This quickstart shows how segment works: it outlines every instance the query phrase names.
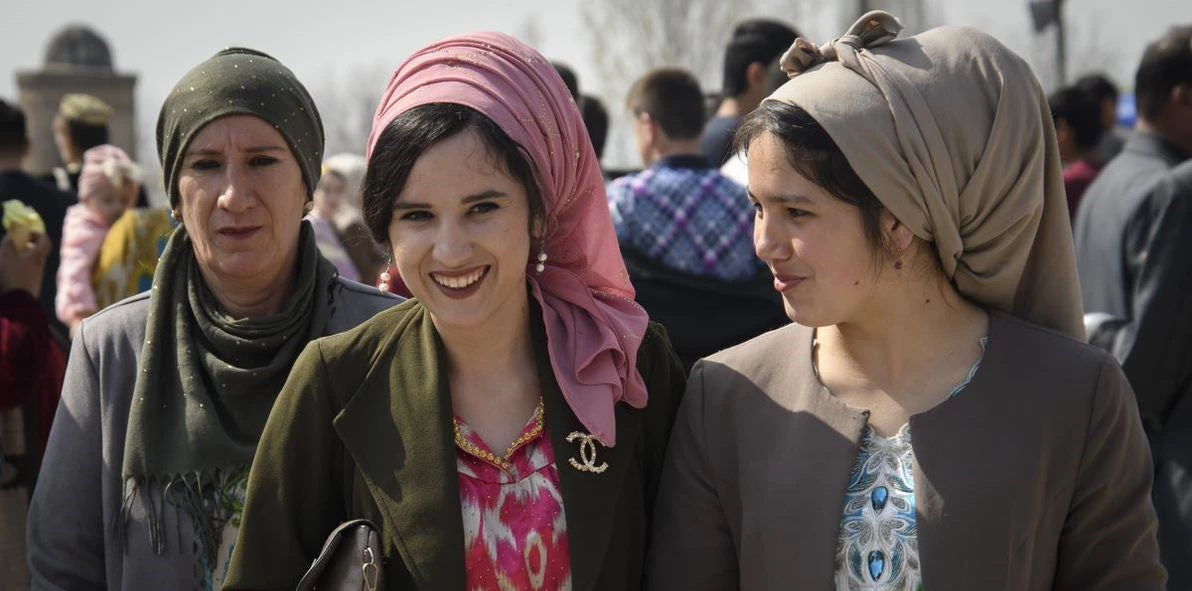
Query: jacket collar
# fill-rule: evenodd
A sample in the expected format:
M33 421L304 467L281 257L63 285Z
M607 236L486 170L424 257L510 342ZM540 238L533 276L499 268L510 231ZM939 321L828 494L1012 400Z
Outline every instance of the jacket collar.
M381 346L360 386L333 422L336 430L354 461L383 519L382 530L393 533L384 546L394 547L419 588L463 590L466 586L463 532L453 438L451 405L442 360L442 345L425 308L413 303L407 313L399 316L391 338Z
M763 492L767 499L760 506L785 507L816 507L815 512L776 511L765 518L772 523L766 530L785 533L779 538L763 541L758 551L764 555L763 563L781 564L807 574L807 580L821 582L824 588L831 588L835 570L836 543L806 544L804 540L838 540L847 488L868 414L841 402L824 387L817 377L813 362L814 329L793 324L779 330L787 332L790 351L788 361L775 368L767 389L778 408L766 420L769 425L757 425L757 433L767 433L764 443L765 456L754 469L778 473L814 475L819 479L816 486L773 487ZM800 550L792 555L792 546Z
M1158 158L1166 162L1169 169L1191 157L1177 147L1156 134L1148 131L1137 131L1129 138L1123 150L1127 150L1142 153L1152 157Z
M656 161L649 167L656 169L663 168L701 170L711 169L712 165L702 155L696 154L671 154L673 155L663 156Z
M464 541L449 390L445 370L443 345L425 308L416 302L391 331L395 336L381 345L364 380L333 424L355 462L384 520L383 529L394 533L389 540L421 589L464 590L466 585ZM582 438L567 439L572 432L587 433L562 397L548 358L540 309L531 299L531 314L547 429L555 455L567 526L572 576L575 590L591 589L599 579L611 539L624 482L636 464L633 454L640 429L639 417L624 404L616 407L617 445L608 449L592 440L596 450L593 465L609 464L604 473L596 474L574 468L569 459L584 464L580 448Z

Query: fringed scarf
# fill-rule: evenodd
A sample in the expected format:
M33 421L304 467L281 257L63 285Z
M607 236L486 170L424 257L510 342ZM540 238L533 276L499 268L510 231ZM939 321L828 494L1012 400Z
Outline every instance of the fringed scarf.
M235 319L225 312L203 282L185 226L179 226L169 240L156 270L140 364L129 418L123 467L124 495L118 527L119 539L125 543L131 510L138 496L147 511L150 542L156 556L168 551L162 519L166 502L191 518L203 553L213 560L223 526L233 517L227 496L249 468L266 419L296 357L310 340L325 335L335 268L319 255L310 224L301 224L298 266L293 293L278 314L266 317Z

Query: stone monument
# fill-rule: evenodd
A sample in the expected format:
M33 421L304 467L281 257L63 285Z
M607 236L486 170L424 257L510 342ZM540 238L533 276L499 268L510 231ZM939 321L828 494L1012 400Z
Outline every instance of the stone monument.
M31 148L25 167L32 174L41 175L62 164L53 139L52 122L63 96L70 93L81 93L93 95L111 106L114 112L109 124L109 138L111 143L123 149L135 160L137 156L136 149L134 90L136 75L117 73L113 67L111 52L107 43L98 33L86 26L74 25L65 28L52 38L47 48L42 71L19 71L16 77L19 90L19 102L26 115Z

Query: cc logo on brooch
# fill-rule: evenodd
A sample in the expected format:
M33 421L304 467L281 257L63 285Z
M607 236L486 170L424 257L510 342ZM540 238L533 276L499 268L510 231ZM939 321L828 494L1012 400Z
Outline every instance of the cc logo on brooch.
M607 462L603 462L597 465L597 445L595 440L590 434L574 431L567 436L565 440L570 444L579 439L580 445L579 452L580 462L573 457L568 459L569 464L578 471L599 474L605 472L608 467Z

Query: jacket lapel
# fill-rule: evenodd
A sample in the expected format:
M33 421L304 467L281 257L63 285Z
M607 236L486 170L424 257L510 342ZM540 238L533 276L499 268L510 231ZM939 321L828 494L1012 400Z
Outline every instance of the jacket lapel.
M393 533L391 541L421 589L464 590L466 583L463 530L460 506L450 400L440 362L441 345L426 310L417 305L399 319L392 338L378 352L366 378L335 421L335 427L361 473L386 523L382 528Z
M1010 374L1024 364L1007 356L1016 350L1002 336L1008 327L1001 312L989 313L989 341L977 372L963 390L943 404L909 418L915 458L914 477L920 567L926 589L1024 589L1028 583L1013 578L1031 570L1031 557L1023 554L1024 544L1041 524L1019 521L1030 514L1028 499L1035 491L1030 479L1038 478L1039 443L1021 416L1025 407L1003 401L1015 399L1005 395L1004 385L991 376Z
M791 572L798 573L796 588L832 589L837 546L849 477L858 453L858 442L867 419L863 412L841 403L818 381L812 361L812 329L794 325L783 329L789 335L776 347L760 353L758 363L776 368L766 377L741 380L732 395L756 408L739 434L740 473L750 475L741 485L743 529L741 546L742 588L778 589L791 587Z
M578 591L595 588L611 545L615 548L624 544L609 544L614 524L621 516L616 513L624 492L626 477L638 467L634 452L641 427L639 416L624 403L615 406L616 430L616 445L610 449L592 439L587 451L580 449L585 437L576 437L567 442L569 434L578 433L586 436L588 432L568 406L553 374L545 346L545 333L541 332L540 323L534 322L538 342L538 364L544 404L545 419L555 457L566 521L573 587ZM603 472L597 473L574 467L570 459L583 467L608 465Z

